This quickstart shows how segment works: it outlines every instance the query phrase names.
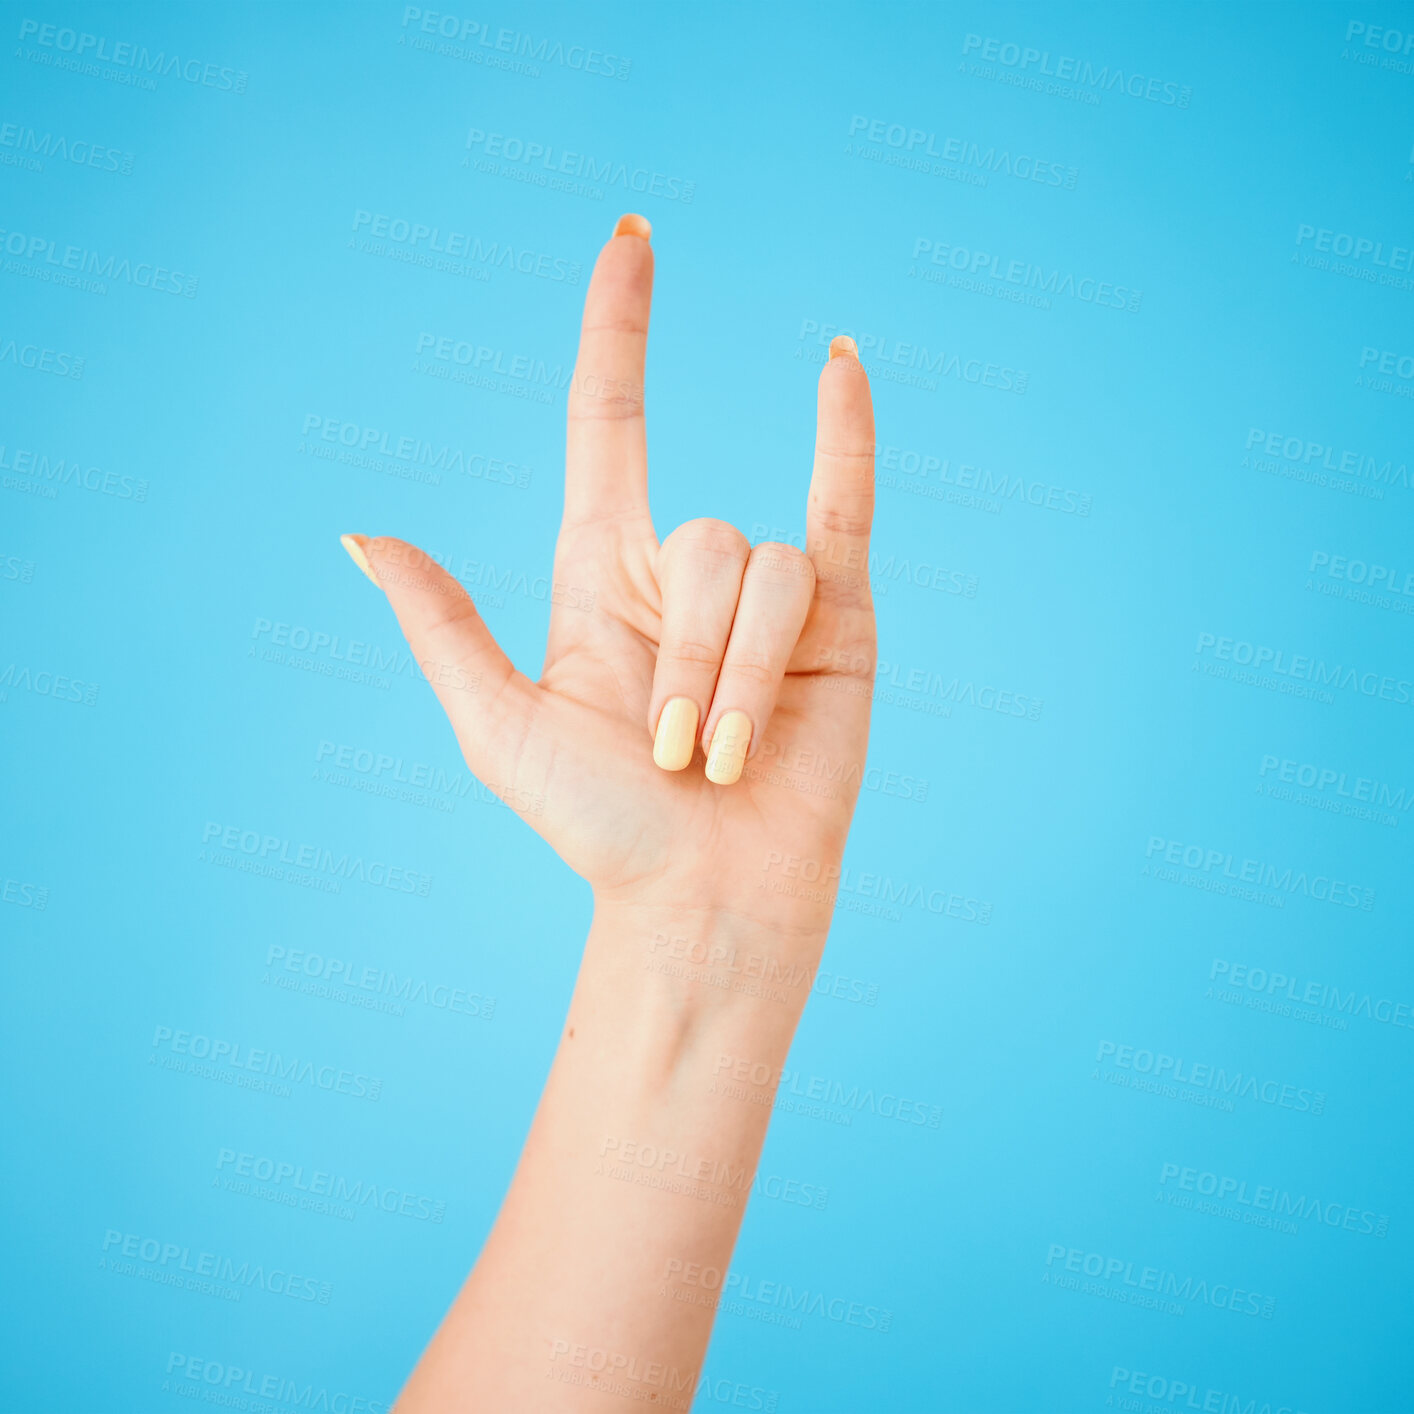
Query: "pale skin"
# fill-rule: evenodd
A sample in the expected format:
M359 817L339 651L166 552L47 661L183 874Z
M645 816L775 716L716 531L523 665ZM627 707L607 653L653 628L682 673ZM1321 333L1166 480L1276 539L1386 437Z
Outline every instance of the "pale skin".
M511 666L460 585L413 547L392 538L345 537L345 545L385 593L451 723L471 771L509 802L543 799L543 810L524 817L593 888L594 917L558 1051L511 1187L478 1261L401 1393L396 1414L447 1414L451 1411L623 1411L627 1401L686 1410L698 1385L720 1288L710 1273L726 1273L771 1114L770 1102L824 945L834 902L829 882L840 861L866 756L876 633L867 570L873 503L874 424L868 382L850 339L837 339L819 379L816 442L806 508L806 548L755 546L723 521L689 521L660 543L649 515L643 380L654 258L647 221L625 216L600 255L587 293L578 360L569 395L565 493L546 661L538 683ZM719 973L771 979L769 987L724 988L707 980ZM704 387L703 403L730 417L727 391ZM837 786L822 792L808 764L824 759Z

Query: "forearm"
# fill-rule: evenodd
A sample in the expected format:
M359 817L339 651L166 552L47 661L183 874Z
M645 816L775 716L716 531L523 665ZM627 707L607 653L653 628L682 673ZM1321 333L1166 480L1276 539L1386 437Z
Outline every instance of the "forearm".
M696 1386L714 1315L714 1292L684 1279L701 1268L726 1272L767 1129L775 1086L812 981L826 932L822 918L782 917L774 926L718 906L691 911L614 902L597 909L559 1049L510 1191L480 1259L400 1400L399 1414L466 1408L622 1410L622 1398L602 1388L635 1386L661 1407L687 1409Z

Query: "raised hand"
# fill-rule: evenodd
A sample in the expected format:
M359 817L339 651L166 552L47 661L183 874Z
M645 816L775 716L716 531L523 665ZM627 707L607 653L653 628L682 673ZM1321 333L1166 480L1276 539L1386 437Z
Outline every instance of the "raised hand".
M594 915L559 1048L514 1180L475 1267L399 1398L396 1414L446 1414L450 1410L617 1411L623 1403L616 1371L658 1371L663 1409L690 1405L715 1314L681 1274L727 1267L766 1132L774 1091L829 930L833 886L864 764L876 651L867 554L873 501L873 422L868 383L851 340L837 339L819 381L817 440L806 514L806 553L778 543L755 546L722 520L689 521L659 542L649 516L643 382L653 271L648 222L626 215L599 257L588 292L569 406L566 483L546 663L537 683L512 667L461 586L420 551L398 540L344 537L349 552L386 592L416 657L439 695L473 773L511 802L539 796L545 807L529 820L594 889ZM769 988L722 986L721 967L780 983ZM769 874L770 860L800 859L804 887ZM744 1067L755 1088L744 1097L715 1078Z
M564 512L555 558L552 614L544 672L536 683L512 667L461 585L418 549L393 538L343 537L350 553L386 593L417 659L437 692L473 774L508 800L542 797L545 809L527 819L602 898L731 908L751 916L782 916L760 887L762 865L771 849L828 865L841 854L864 763L875 658L875 629L867 566L873 498L873 419L868 381L849 338L836 339L819 380L817 437L806 514L806 553L786 544L750 544L723 520L691 520L659 542L650 519L643 386L654 264L647 220L625 215L598 258L586 299L578 358L569 396Z

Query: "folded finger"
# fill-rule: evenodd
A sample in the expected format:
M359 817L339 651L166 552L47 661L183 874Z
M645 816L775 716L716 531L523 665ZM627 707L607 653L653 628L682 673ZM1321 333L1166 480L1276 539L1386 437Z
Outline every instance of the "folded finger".
M703 737L707 747L706 777L717 784L730 785L739 780L749 755L759 746L762 733L773 712L781 683L805 622L815 588L815 571L808 556L789 545L768 542L755 547L745 570L735 616Z
M727 647L750 552L749 542L736 528L724 522L704 519L683 524L665 540L658 554L658 578L662 601L662 625L647 727L654 736L654 762L665 770L681 770L691 762L698 738L698 728L707 712Z

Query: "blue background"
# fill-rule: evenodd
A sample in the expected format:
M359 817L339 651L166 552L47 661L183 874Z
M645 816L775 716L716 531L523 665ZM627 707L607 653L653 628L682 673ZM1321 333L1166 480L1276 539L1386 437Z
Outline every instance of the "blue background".
M778 1114L761 1170L828 1191L822 1207L756 1198L733 1269L892 1311L887 1333L740 1304L719 1317L699 1405L797 1411L1410 1410L1411 744L1414 284L1385 279L1414 241L1414 10L1406 6L477 6L469 53L396 6L5 7L0 73L0 563L6 986L5 1409L168 1411L273 1382L269 1410L385 1408L474 1260L507 1183L552 1054L589 915L588 890L465 773L432 693L398 665L393 615L339 549L340 531L399 534L464 567L499 641L532 674L543 650L563 451L563 394L516 375L474 387L420 372L418 336L447 336L551 372L571 366L586 273L621 210L653 220L658 274L648 377L653 509L661 533L696 515L728 517L755 539L802 531L818 364L835 329L854 331L873 375L881 450L875 564L883 659L869 761L823 976L790 1058L800 1074L942 1107L937 1130L845 1106L847 1123ZM427 875L426 897L341 878L335 892L252 871L229 828ZM364 1098L308 1082L265 1093L173 1049L178 1031L352 1072ZM482 261L448 272L369 232L375 214L547 258L544 276ZM262 1186L267 1160L380 1194L334 1214L303 1206L291 1176ZM556 189L522 149L589 154L623 177ZM1053 292L1027 303L963 281L980 270L1036 267ZM461 453L434 478L396 454L348 454L365 435ZM234 1299L185 1284L204 1252L246 1274ZM1137 1303L1146 1266L1188 1284L1167 1310ZM55 275L68 245L114 264L79 287ZM1291 669L1298 656L1357 675L1320 696ZM369 970L426 988L404 1001L339 981ZM1189 1080L1197 1064L1258 1078L1258 1097ZM1215 888L1248 859L1269 870L1257 898ZM1383 244L1342 261L1318 248L1323 230ZM1334 576L1339 560L1388 568L1379 590ZM111 58L120 42L167 56L157 74ZM984 708L998 689L1040 704L1022 717ZM1363 815L1339 781L1385 783ZM145 287L148 266L180 272L179 294ZM1155 1082L1156 1055L1183 1058L1183 1082ZM1258 1189L1300 1212L1266 1226ZM1231 1287L1258 1294L1255 1315L1221 1305ZM985 923L932 911L951 892ZM1202 1186L1243 1185L1214 1213ZM1318 877L1356 905L1311 896ZM1271 649L1257 683L1240 660Z

